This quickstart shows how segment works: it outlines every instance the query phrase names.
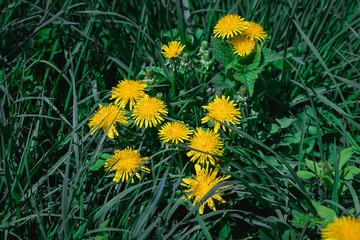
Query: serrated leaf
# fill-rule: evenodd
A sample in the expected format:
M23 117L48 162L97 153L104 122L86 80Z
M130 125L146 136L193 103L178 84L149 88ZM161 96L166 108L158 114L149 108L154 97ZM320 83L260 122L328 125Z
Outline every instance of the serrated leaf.
M263 55L266 63L268 63L282 59L284 58L278 54L274 51L270 49L263 47L262 50Z
M315 172L318 176L320 172L320 167L318 163L307 159L305 160L306 164L306 165L310 171L311 170L314 174Z
M340 154L339 167L339 171L343 168L344 164L345 166L346 164L350 158L351 158L353 153L353 149L352 148L349 148L342 150Z
M214 58L218 61L219 61L222 66L226 69L227 69L228 65L233 62L237 59L237 55L234 54L231 44L228 43L223 41L218 38L212 38L212 40L211 45Z
M360 169L355 166L348 166L350 167L346 167L343 171L344 171L344 175L343 179L346 180L352 180L354 177L354 175L360 174Z
M324 206L320 206L316 209L318 214L325 222L329 223L334 222L335 218L336 218L336 214L334 210L326 207Z
M254 57L252 63L248 65L248 68L253 69L257 68L260 64L261 60L261 50L256 43L255 49L257 49L254 52ZM262 70L262 67L261 68Z
M297 174L300 178L305 179L310 179L316 176L314 173L307 171L298 171Z
M296 121L296 119L290 118L282 118L280 119L276 119L276 120L280 125L281 128L285 128L289 127L292 123Z
M305 225L307 221L310 217L310 216L306 214L302 214L300 213L295 215L293 220L292 221L292 225L297 228L303 228Z
M246 72L241 72L239 71L234 74L234 78L245 85L249 93L250 98L253 95L255 82L258 76L255 72L251 70L247 70Z

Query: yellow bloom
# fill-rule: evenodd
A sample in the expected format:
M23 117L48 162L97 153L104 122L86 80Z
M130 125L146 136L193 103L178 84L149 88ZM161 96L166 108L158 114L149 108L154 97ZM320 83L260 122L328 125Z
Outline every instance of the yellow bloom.
M169 122L165 124L164 124L159 131L158 136L159 134L160 139L166 141L164 142L169 142L178 144L179 142L182 143L186 140L189 140L191 133L192 135L192 130L189 129L185 124L177 122Z
M206 106L203 106L203 108L208 110L207 116L203 118L202 119L201 123L205 123L211 121L215 122L214 123L214 132L217 133L220 128L221 124L219 122L212 120L215 119L221 122L225 122L229 125L231 123L235 125L235 124L240 123L238 118L242 118L240 114L240 109L235 107L237 106L236 105L233 100L229 102L229 97L225 99L225 98L224 94L221 98L221 100L217 95L215 99ZM222 125L223 130L226 131L226 129L224 125Z
M322 238L325 240L360 240L360 220L359 218L347 216L347 217L336 218L335 222L329 224L324 228L322 229L321 234Z
M257 23L253 22L249 22L249 26L242 34L242 36L246 36L246 37L251 39L253 40L257 40L261 42L264 41L267 36L267 35L262 26Z
M242 57L248 55L254 49L255 45L255 41L250 38L248 38L244 36L238 37L239 36L235 37L229 42L233 45L234 54L237 54Z
M162 52L163 55L168 58L175 58L179 56L179 55L185 47L185 45L180 45L182 44L178 41L173 41L168 43L168 47L167 45L162 46L162 50L164 50L164 52Z
M111 158L107 159L105 165L104 164L105 171L116 171L113 181L119 182L120 178L122 182L127 181L139 166L141 171L149 173L151 170L143 166L140 167L148 157L141 157L137 150L129 147L123 150L115 150ZM134 174L141 180L140 174L137 172ZM133 177L130 181L134 182Z
M128 80L124 79L123 81L119 81L118 85L115 87L113 87L111 99L115 99L115 103L116 105L117 103L120 108L125 108L128 102L130 102L130 109L131 111L134 105L135 105L135 101L136 101L141 98L144 97L147 85L146 83L143 83L139 81L132 80Z
M119 122L125 125L128 125L128 117L124 116L127 112L118 108L117 106L110 103L109 105L104 105L106 106L99 105L100 108L97 111L94 115L90 118L88 126L91 128L91 136L97 129L102 128L105 133L108 128L107 136L110 138L114 138L114 134L118 137L118 133L116 129L116 122Z
M195 132L194 136L190 140L188 146L197 150L190 150L187 154L188 157L191 157L191 161L197 161L198 164L204 165L209 163L215 164L216 157L214 157L210 154L221 156L222 152L221 148L224 144L221 142L219 134L214 133L213 131L208 129L205 131L200 128L196 128L197 132Z
M166 105L161 100L145 95L145 97L137 101L137 103L134 108L132 116L135 122L135 124L141 128L144 124L145 128L155 126L159 123L164 120L161 116L161 114L166 115L167 115L168 111L167 112Z
M240 34L247 28L249 23L246 20L245 22L243 17L242 19L241 16L234 14L229 14L224 16L217 22L217 23L213 31L213 34L217 37L227 38L231 38Z
M190 199L194 198L193 204L194 206L215 186L220 182L227 179L232 176L219 177L217 178L216 176L219 170L218 168L214 168L212 172L207 165L206 169L201 167L201 166L197 164L195 165L196 175L194 178L183 178L182 181L185 182L180 184L189 188L185 192L191 193L186 196ZM228 186L221 187L217 190L215 195L207 199L200 205L199 209L199 213L203 215L204 207L206 203L211 210L216 211L215 205L213 199L213 198L223 203L227 202L222 198L218 192L222 189L226 188L232 185L226 185ZM186 200L185 196L183 200Z

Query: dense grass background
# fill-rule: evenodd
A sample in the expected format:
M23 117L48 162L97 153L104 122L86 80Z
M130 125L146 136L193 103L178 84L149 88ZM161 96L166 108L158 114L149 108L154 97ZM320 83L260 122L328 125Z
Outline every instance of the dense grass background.
M360 216L360 183L359 174L347 180L339 162L345 161L346 166L359 167L360 139L359 113L360 70L360 14L359 1L336 0L270 1L243 0L232 1L0 1L0 124L1 128L0 201L0 234L2 239L254 239L317 239L326 217L316 204L335 212L337 216L348 215ZM127 78L137 79L139 72L147 66L162 67L169 78L170 72L161 53L161 46L171 40L181 40L195 63L195 57L203 40L211 40L212 30L219 18L228 12L235 12L249 20L259 22L269 35L265 45L283 57L267 67L256 82L254 95L242 109L241 127L232 131L225 139L223 170L234 176L226 182L234 185L224 195L227 204L217 204L217 211L198 215L194 207L190 212L182 200L183 189L179 184L182 177L190 176L193 170L182 147L164 149L156 135L157 129L147 129L146 134L134 126L119 129L120 137L110 141L103 132L90 136L87 123L100 102L108 102L109 91L120 80ZM133 144L142 149L142 154L149 156L150 173L134 183L114 183L111 176L96 167L97 160L105 158L117 148L122 148ZM206 91L212 84L198 85L199 77L195 69L189 80L189 90L181 97L165 97L173 118L184 121L193 127L199 126L204 113L201 107L211 97ZM309 170L305 160L313 162L329 179L319 176L309 179L300 178L295 172ZM208 79L222 71L220 65L214 62L208 73ZM169 86L165 83L152 89L166 93ZM304 223L294 221L296 215L300 216ZM341 151L351 147L353 154Z

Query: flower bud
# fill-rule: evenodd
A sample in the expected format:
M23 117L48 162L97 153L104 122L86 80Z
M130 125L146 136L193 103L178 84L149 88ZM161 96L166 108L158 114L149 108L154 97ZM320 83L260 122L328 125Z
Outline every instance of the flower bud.
M182 54L182 58L184 62L187 62L189 58L189 54L186 52Z
M154 76L153 71L153 69L149 67L147 67L145 73L146 78L152 78Z
M245 96L247 92L246 86L244 85L242 85L239 90L241 96Z
M203 59L207 61L210 59L210 54L208 50L206 50L203 54Z
M208 48L208 41L204 40L201 45L201 48L206 49Z
M164 97L162 92L158 92L155 97L160 100L163 100Z

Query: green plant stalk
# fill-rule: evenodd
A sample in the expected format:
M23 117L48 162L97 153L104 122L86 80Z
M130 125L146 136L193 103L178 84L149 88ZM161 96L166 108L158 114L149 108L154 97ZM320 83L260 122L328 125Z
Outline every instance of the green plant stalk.
M174 97L175 95L175 85L176 73L176 69L175 62L171 60L172 69L171 78L171 90Z

